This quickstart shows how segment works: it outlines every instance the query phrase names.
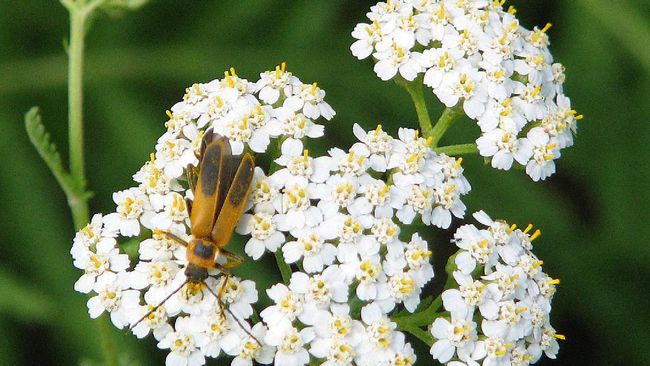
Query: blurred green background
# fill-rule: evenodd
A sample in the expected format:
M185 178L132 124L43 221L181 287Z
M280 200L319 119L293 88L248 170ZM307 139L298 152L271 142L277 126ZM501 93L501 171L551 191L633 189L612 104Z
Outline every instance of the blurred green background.
M536 185L520 171L502 172L486 167L478 156L466 156L464 166L474 189L466 199L469 213L483 208L492 215L524 226L530 222L541 228L544 236L536 241L536 252L545 262L545 270L562 281L554 300L553 325L566 336L557 361L542 359L541 365L589 365L650 364L650 207L649 180L650 160L650 1L628 0L523 0L506 2L516 6L522 23L528 28L550 22L551 51L567 68L565 91L585 119L579 122L578 142L558 161L558 174ZM182 98L185 86L223 76L223 71L233 65L240 75L255 81L259 73L283 61L305 82L318 81L337 113L316 152L334 144L344 147L352 144L351 123L358 122L368 129L380 121L392 133L400 126L415 126L416 116L407 94L393 83L383 83L373 74L371 61L359 62L349 53L350 32L374 1L155 1L138 11L96 18L87 38L85 110L88 187L95 193L90 212L109 212L115 208L110 193L132 185L131 175L142 165L164 128L165 110ZM45 123L64 156L67 150L66 57L62 47L68 35L67 11L55 0L0 1L0 155L2 159L0 189L0 365L91 364L102 359L96 329L99 323L88 318L84 296L71 289L80 272L73 267L68 252L74 232L64 195L29 142L24 130L23 115L32 105L40 105ZM144 342L115 329L125 363L162 364L166 352L158 351L151 340ZM455 125L442 144L473 142L477 128L467 121ZM441 111L430 98L433 118ZM418 364L430 364L425 357Z

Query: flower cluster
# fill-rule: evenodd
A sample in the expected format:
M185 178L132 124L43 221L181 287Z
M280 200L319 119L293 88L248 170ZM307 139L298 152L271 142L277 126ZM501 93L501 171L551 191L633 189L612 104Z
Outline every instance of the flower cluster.
M260 75L261 79L255 83L238 77L233 68L226 72L223 79L189 86L182 101L174 105L168 113L167 130L159 139L150 160L132 177L138 186L114 193L113 198L117 206L116 211L105 216L95 215L90 223L76 234L71 252L76 267L85 271L75 285L75 290L93 295L88 302L89 315L95 318L108 311L114 325L120 329L130 325L136 337L142 338L151 333L159 342L158 347L171 350L166 361L171 365L183 364L198 365L205 363L205 357L216 357L223 353L234 356L234 364L271 363L275 348L257 341L264 338L266 328L262 323L250 328L244 321L254 313L251 304L257 302L258 294L254 282L233 277L217 276L217 270L202 284L188 282L183 270L187 264L186 249L180 241L188 241L190 229L188 201L192 199L192 193L183 182L183 174L187 165L196 165L203 135L209 129L228 137L234 154L241 154L245 147L257 152L265 152L272 138L281 138L289 145L305 138L316 138L323 135L323 126L314 122L319 118L331 119L336 112L323 100L326 93L315 84L305 84L286 70L284 64ZM134 265L118 247L118 238L151 236L139 243L139 259ZM227 308L222 310L215 297L216 292L222 292L221 299Z
M326 93L315 84L303 84L282 65L261 74L257 83L241 79L232 68L223 79L188 87L183 100L168 111L167 130L158 140L150 159L133 177L138 186L114 193L116 212L95 215L90 223L76 234L71 252L75 266L84 271L74 290L92 295L87 304L93 319L107 311L116 328L128 327L140 339L152 334L161 349L168 349L167 365L203 365L207 358L231 356L233 365L273 364L283 366L301 366L314 362L324 365L414 365L417 355L391 316L398 310L401 318L417 311L425 285L434 278L430 245L417 233L405 236L401 227L416 222L444 229L450 228L453 217L463 218L466 208L460 198L471 190L461 165L462 160L432 151L430 138L423 137L415 130L400 127L396 138L383 130L381 125L367 131L355 123L352 134L359 140L348 149L331 148L325 156L311 157L304 140L322 136L324 128L315 120L332 118L335 113L323 99ZM430 353L439 361L493 364L523 365L537 360L543 351L553 358L557 350L556 335L547 320L555 282L541 272L540 263L530 251L533 236L479 213L476 217L489 228L482 230L470 225L461 227L454 238L461 250L455 257L457 289L448 289L440 296L450 316L434 320L431 330L436 340ZM227 137L234 155L246 150L261 153L277 143L279 154L267 172L256 166L246 213L241 218L235 231L248 237L243 251L255 261L269 252L274 253L286 279L264 290L273 303L254 316L258 293L255 282L211 270L205 282L188 281L185 243L191 240L190 208L194 196L182 174L197 165L204 135L210 131ZM123 244L139 242L135 264L118 247L119 239ZM484 319L479 328L474 321Z
M97 216L75 236L72 253L76 266L85 272L74 289L95 295L87 302L92 318L108 312L117 328L129 326L138 338L153 334L162 349L169 349L168 364L185 363L198 365L223 353L234 356L236 364L269 363L274 360L277 365L304 365L310 356L334 363L349 360L367 364L380 357L410 364L416 360L412 350L388 316L399 304L412 313L419 304L422 287L434 277L428 244L416 233L402 242L396 220L409 224L419 217L425 224L448 228L453 216L462 217L466 208L459 198L470 190L459 160L434 153L416 130L400 129L398 138L391 137L379 127L369 132L355 124L354 133L360 141L347 151L332 148L327 156L312 158L302 144L305 137L321 137L324 129L308 117L333 117L334 111L321 99L324 94L315 84L304 86L280 65L275 71L263 73L257 84L238 78L232 69L223 79L189 87L183 101L173 106L163 135L150 159L133 177L138 186L114 193L116 212ZM243 215L237 231L250 237L244 251L255 260L268 251L281 250L287 262L296 264L301 271L293 273L289 283L275 285L266 292L277 303L261 312L263 322L251 327L243 321L251 317L258 294L254 282L212 273L205 283L187 283L185 248L181 242L190 240L189 203L193 196L182 180L185 167L197 164L202 137L209 128L228 137L234 154L248 148L262 153L277 136L282 153L275 161L277 168L270 176L257 167L251 195L250 213ZM134 264L117 248L118 238L149 236L139 244L139 260ZM228 312L221 308L214 294L221 291ZM351 309L347 301L351 292L361 305Z
M443 304L448 316L437 318L431 326L431 333L436 340L431 349L432 356L443 364L453 360L450 365L478 365L481 359L483 365L509 365L522 366L537 362L543 353L554 359L558 351L557 339L564 339L563 335L557 334L549 322L552 298L559 280L550 278L541 268L542 262L532 252L532 243L540 234L539 229L531 234L532 224L522 231L499 220L492 220L482 211L473 215L486 228L480 229L473 225L464 225L455 232L454 241L460 249L454 259L455 269L452 274L456 285L442 293Z
M560 157L560 150L572 145L577 121L582 118L571 107L570 100L563 94L564 66L555 62L548 49L549 39L546 33L550 26L528 30L521 26L513 8L503 9L504 0L389 0L375 4L367 15L371 23L358 23L351 35L358 40L351 46L352 54L361 60L372 55L376 62L374 70L382 80L388 80L398 75L411 82L422 74L422 80L446 107L462 108L467 116L476 121L481 130L481 135L476 141L480 154L490 159L493 168L509 170L515 162L525 167L527 174L535 181L542 180L556 172L554 160Z

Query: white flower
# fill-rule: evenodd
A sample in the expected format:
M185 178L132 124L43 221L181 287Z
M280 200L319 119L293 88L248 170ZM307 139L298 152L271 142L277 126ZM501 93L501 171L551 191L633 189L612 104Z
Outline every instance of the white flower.
M298 79L290 72L286 71L286 64L277 65L274 71L267 71L260 74L260 80L255 85L255 89L259 94L259 98L264 102L270 104L275 104L281 96L287 97L291 95L294 85L299 83Z
M289 287L294 292L303 295L306 308L314 306L318 308L329 305L330 301L345 303L348 298L348 286L344 280L340 275L339 270L336 266L329 266L320 274L315 274L311 276L301 272L294 272L291 277Z
M477 338L476 324L475 322L461 318L455 320L452 314L452 320L450 321L444 318L437 318L433 323L431 327L431 333L437 341L433 345L430 350L431 355L441 363L445 363L456 355L461 360L466 361L473 358L471 355L475 350Z
M411 81L415 79L421 70L420 64L417 61L417 55L404 48L399 46L395 41L393 45L385 50L379 51L374 54L374 57L379 60L375 65L374 70L381 80L390 80L399 72L404 79Z
M367 354L366 357L376 362L380 362L389 358L392 352L391 346L394 342L397 334L395 331L397 325L393 322L385 315L381 311L380 307L375 304L371 304L362 308L361 316L363 321L366 325L366 334L367 340L360 345L360 353Z
M173 258L180 259L184 259L185 257L186 248L182 244L171 238L162 231L154 230L152 233L152 237L141 242L139 248L140 260L146 260L163 261ZM174 234L187 242L190 239L183 233L182 235L176 231Z
M228 315L225 316L218 311L189 317L189 328L194 330L195 333L201 333L202 342L199 346L202 352L205 356L215 358L219 356L223 349L225 353L237 347L241 341L238 334L233 328L238 326L235 321Z
M156 146L156 158L154 163L158 169L162 169L167 176L171 178L177 178L181 176L185 167L190 164L196 165L197 159L191 146L191 142L186 139L168 139L164 140L160 140Z
M309 354L304 347L313 339L313 332L310 328L306 328L300 331L292 326L290 322L279 322L268 330L264 338L264 343L277 347L274 365L281 366L301 366L309 363Z
M527 137L532 146L532 157L526 166L526 173L535 181L543 180L554 173L555 173L555 165L554 160L560 157L560 153L556 144L552 142L543 129L535 127L528 132Z
M493 168L507 170L511 168L513 161L517 161L519 164L524 165L528 162L532 154L532 147L527 138L518 139L514 131L505 130L498 128L486 133L476 141L477 146L481 155L487 157L492 157L491 164Z
M462 225L457 231L454 236L454 242L459 248L464 249L455 257L455 262L459 269L465 274L469 274L473 271L477 264L490 264L496 261L496 253L494 249L494 244L493 240L487 232L483 230L479 230L473 225Z
M124 272L117 274L108 272L98 278L93 288L97 295L89 299L87 303L88 311L91 318L97 318L105 311L109 312L112 323L119 329L121 329L128 324L128 314L130 309L123 305L137 303L140 293L134 290L127 290L128 286L128 281Z
M132 188L127 190L113 193L113 200L117 205L116 213L107 214L104 218L104 223L109 230L118 230L122 236L137 236L140 232L140 223L147 227L151 227L151 220L154 214L151 210L148 198L143 192L136 188Z
M77 253L85 253L85 251L92 248L99 243L99 241L105 238L110 238L114 237L118 234L105 228L102 214L95 214L87 225L76 233L73 242L70 254L76 259L78 255Z
M358 40L352 44L350 48L353 55L359 59L365 59L373 53L375 45L382 42L385 38L385 34L391 34L394 23L390 22L387 23L375 21L370 24L361 23L356 25L351 35Z
M163 206L161 212L157 213L151 220L153 227L158 230L173 232L183 232L185 229L185 221L189 219L189 212L186 203L185 198L177 192L171 192L163 197Z
M323 236L324 230L306 230L296 234L297 240L286 243L282 248L284 257L287 263L294 263L303 257L303 267L307 273L319 272L322 271L324 265L331 265L336 255L336 249L331 243L325 242L328 238Z
M169 333L158 343L158 347L162 349L171 349L166 359L166 366L197 366L205 364L205 357L199 348L207 343L208 339L204 334L195 331L188 317L180 317L176 320L175 327L175 331Z
M425 50L421 59L420 60L424 67L429 68L424 75L423 83L435 90L440 86L445 75L455 69L461 66L459 62L462 58L463 54L462 51L455 49L436 48Z
M325 91L319 88L316 82L312 84L303 84L296 86L293 90L294 94L285 100L283 106L287 107L293 111L297 111L301 110L304 115L309 118L316 119L322 116L328 120L332 119L336 113L329 104L324 101Z
M463 108L468 117L473 119L478 117L484 113L487 100L487 90L483 82L484 74L478 71L469 65L463 65L458 68L444 75L439 87L434 90L439 99L448 107L454 107L462 98L463 102Z
M370 152L370 156L368 158L370 162L370 168L378 172L382 172L386 170L387 160L392 150L393 144L393 138L384 131L382 129L382 125L377 125L375 130L367 132L362 129L356 122L353 126L353 133L361 142L365 144Z
M273 115L276 120L269 123L277 123L278 132L290 139L303 139L304 137L315 138L323 136L324 132L324 127L321 125L315 124L313 120L301 113L297 113L288 108L281 107L274 110Z
M235 356L231 364L233 366L253 366L253 360L261 364L271 364L273 361L275 353L275 348L268 345L262 341L264 339L268 329L261 323L257 323L250 331L250 333L253 337L239 330L240 336L243 337L240 342L238 347L229 350L225 350L225 352L232 356Z
M133 176L134 181L139 182L140 184L139 188L148 195L152 206L157 210L161 210L164 204L163 201L165 196L171 191L179 191L183 189L176 181L165 174L155 163L155 155L152 153L152 160L146 162L144 166L135 174Z
M162 340L169 332L173 331L173 327L168 323L169 319L166 314L165 308L161 306L156 306L159 304L144 306L138 306L138 303L131 304L126 303L125 306L131 308L127 315L128 323L132 326L131 330L136 337L143 338L152 332L156 340ZM139 297L132 299L134 301L139 302ZM141 321L137 324L134 324L139 321ZM145 317L148 313L149 315Z
M270 306L263 310L260 315L266 324L270 326L274 326L277 323L288 321L292 323L294 319L302 314L304 299L300 294L291 290L283 284L277 284L266 290L268 295L275 303L275 305Z
M431 250L429 250L427 242L421 238L419 234L415 233L412 236L410 241L405 245L404 257L409 270L419 287L423 287L427 283L434 277L434 273L433 268L430 262L430 258L432 254Z
M255 260L260 258L266 250L274 253L285 241L285 235L281 232L277 230L274 218L271 213L262 212L258 212L253 215L249 214L244 214L240 220L237 229L238 233L244 235L252 235L245 246L245 253Z
M253 281L249 280L242 281L235 277L220 276L216 282L215 288L220 290L223 289L221 299L223 302L229 309L233 316L243 319L249 318L254 313L251 304L257 302L258 298L258 294ZM229 280L224 284L226 278Z
M130 263L128 256L125 254L121 254L116 246L116 240L113 238L101 238L95 246L95 252L87 249L82 252L77 252L74 263L75 267L79 268L84 270L84 274L74 283L74 290L84 293L88 293L92 290L99 278L106 274L123 272L129 267Z

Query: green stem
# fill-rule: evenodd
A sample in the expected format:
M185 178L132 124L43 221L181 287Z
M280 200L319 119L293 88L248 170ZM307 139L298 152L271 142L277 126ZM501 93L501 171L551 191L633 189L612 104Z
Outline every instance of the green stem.
M429 133L424 136L431 138L431 147L435 149L438 145L438 143L442 137L451 125L459 118L464 115L464 112L460 103L455 106L450 108L446 108L434 126Z
M64 2L64 6L68 9L70 16L70 42L68 52L69 59L68 74L68 124L70 175L80 188L80 192L68 195L68 202L72 213L75 229L79 231L89 220L89 212L88 201L91 195L86 192L86 182L84 164L83 111L83 72L84 50L84 39L86 31L86 22L88 18L104 0L96 0L86 4L82 2ZM110 325L108 317L104 316L96 322L96 328L99 335L105 365L112 366L118 365L117 351L110 330Z
M439 154L444 154L452 156L467 154L475 154L479 152L475 143L468 144L464 144L445 146L432 149Z
M77 9L70 12L70 42L69 46L68 87L69 149L70 172L73 179L85 186L83 142L83 72L84 42L86 15L85 11ZM80 213L75 214L76 210L83 210L84 200L82 199L72 205L73 217L82 215ZM75 229L81 229L77 225L78 223L75 218ZM86 203L86 215L87 213L87 200Z
M419 78L412 82L409 82L403 79L399 78L395 80L397 84L405 88L411 97L415 107L419 123L423 136L429 136L433 127L431 121L424 97L423 86Z
M275 253L275 256L278 267L281 273L282 278L284 283L288 285L290 280L292 271L289 265L288 265L284 259L281 248L278 248Z

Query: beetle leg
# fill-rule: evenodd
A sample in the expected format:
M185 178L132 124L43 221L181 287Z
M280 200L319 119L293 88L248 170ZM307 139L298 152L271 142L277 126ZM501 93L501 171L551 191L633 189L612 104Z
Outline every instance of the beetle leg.
M233 252L227 250L223 248L219 248L219 254L223 255L227 260L227 262L221 265L224 266L222 267L229 268L236 267L242 263L244 259L239 255Z
M186 241L172 233L167 231L164 231L163 234L169 238L186 247L187 247L188 243Z
M225 305L222 298L225 292L228 281L231 275L227 267L217 263L213 266L220 271L223 275L222 277L223 281L221 286L216 296L217 302L218 303L220 316L222 321L226 322L225 309Z

